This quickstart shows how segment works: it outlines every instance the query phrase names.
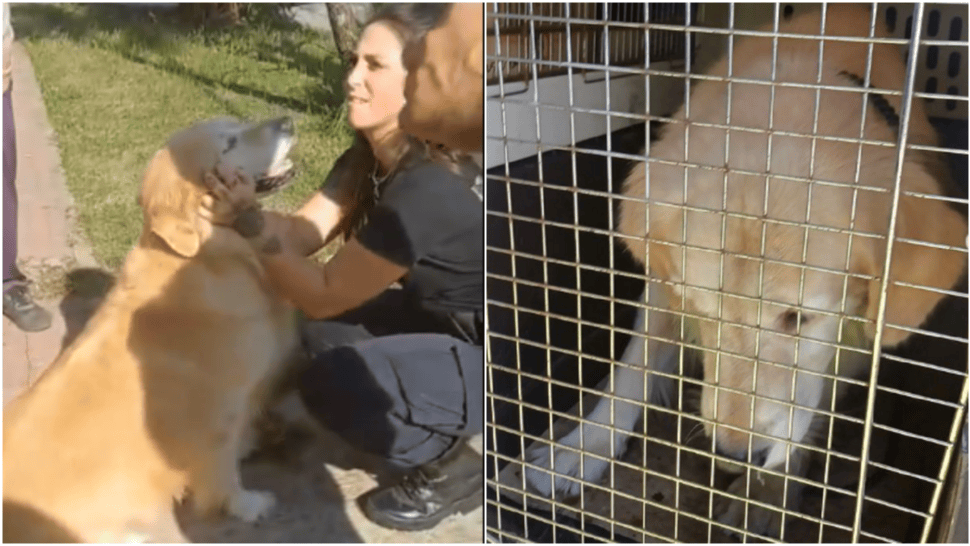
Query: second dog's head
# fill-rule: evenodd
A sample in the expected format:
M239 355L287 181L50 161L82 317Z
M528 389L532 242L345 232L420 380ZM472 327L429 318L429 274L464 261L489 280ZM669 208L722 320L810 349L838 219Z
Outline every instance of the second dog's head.
M287 185L293 179L293 164L287 157L295 142L294 126L289 118L284 117L267 121L249 124L230 118L220 118L199 123L177 133L168 142L150 161L143 178L138 200L144 214L144 230L158 236L177 254L190 258L197 253L202 243L202 226L205 222L199 215L200 206L207 191L203 178L206 173L211 173L220 165L234 171L243 173L255 181L257 198L268 195Z
M918 329L944 295L959 279L966 266L966 254L961 249L968 230L964 218L943 201L903 194L899 199L889 281L883 282L888 247L886 233L892 210L889 192L861 192L853 201L853 187L817 186L809 193L802 182L772 180L768 219L760 216L766 184L764 178L729 175L727 204L732 216L719 211L685 210L682 205L663 205L658 198L650 205L649 264L654 276L669 282L670 298L696 322L696 343L701 349L704 373L700 404L706 432L714 438L717 451L729 457L772 465L784 463L786 439L804 443L814 417L831 410L826 401L832 393L833 360L839 363L838 374L864 370L872 356L867 350L876 339L885 347L897 346ZM907 162L902 170L904 191L939 196L938 183L919 162ZM723 183L719 173L712 173L706 185L704 171L690 179L690 183L714 195ZM652 177L657 189L667 181L682 185L683 176L668 176L664 169L654 167ZM888 160L864 166L864 176L874 169L875 181ZM697 196L688 199L689 203L701 202Z

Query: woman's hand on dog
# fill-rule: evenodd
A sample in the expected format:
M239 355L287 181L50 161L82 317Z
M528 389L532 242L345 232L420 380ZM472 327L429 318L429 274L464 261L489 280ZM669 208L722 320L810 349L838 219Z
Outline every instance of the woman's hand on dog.
M211 172L205 173L203 178L209 192L202 200L202 215L215 224L230 226L246 238L257 237L262 231L264 223L256 197L254 180L244 173L227 168L220 164Z
M244 173L219 164L210 172L203 173L203 181L209 191L208 198L204 204L218 216L245 209L256 203L255 183L253 179Z

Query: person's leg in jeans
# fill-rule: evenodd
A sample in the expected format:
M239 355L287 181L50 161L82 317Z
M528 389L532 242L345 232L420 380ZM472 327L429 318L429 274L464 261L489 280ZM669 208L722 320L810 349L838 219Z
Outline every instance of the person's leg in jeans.
M51 314L34 302L28 291L26 279L21 275L16 266L17 250L17 197L15 185L16 173L16 146L11 94L12 88L3 93L3 254L3 313L22 330L35 332L47 329L51 323Z
M465 445L468 438L482 432L483 376L483 350L445 334L405 334L373 337L359 325L327 321L314 324L305 330L313 341L307 344L312 363L302 374L299 383L300 394L311 413L331 429L358 449L382 456L389 464L409 472L399 484L368 493L362 500L364 512L374 521L388 527L413 530L430 528L449 515L470 510L481 503L482 457Z
M11 90L3 92L3 218L3 281L5 289L8 282L21 276L16 267L17 243L17 196L15 182L17 162L15 136L15 128L13 124Z

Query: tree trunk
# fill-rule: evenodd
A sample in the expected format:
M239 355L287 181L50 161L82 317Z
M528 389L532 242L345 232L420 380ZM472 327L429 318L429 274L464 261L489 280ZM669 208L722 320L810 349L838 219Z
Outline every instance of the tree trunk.
M350 58L355 46L361 30L361 23L357 18L352 9L349 5L341 3L326 3L327 9L333 35L338 52L345 62Z

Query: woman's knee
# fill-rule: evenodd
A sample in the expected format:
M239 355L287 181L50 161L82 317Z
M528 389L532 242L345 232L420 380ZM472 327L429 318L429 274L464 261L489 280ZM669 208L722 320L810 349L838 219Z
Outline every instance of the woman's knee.
M299 379L299 391L311 414L358 449L384 456L402 467L433 459L457 437L476 433L481 431L481 364L474 359L482 359L478 348L466 348L459 342L443 335L424 334L379 338L333 348L314 355Z
M380 437L392 428L387 418L394 408L394 402L353 345L334 348L313 356L309 364L300 374L297 389L310 414L355 446L371 452L387 451L381 445Z
M358 412L364 411L375 404L379 405L382 389L369 371L363 359L354 346L348 345L325 350L310 356L309 364L301 371L298 380L298 388L307 403L313 405L308 408L316 413L326 413L325 410L331 409L343 412L353 411Z
M305 321L301 327L301 334L304 348L310 356L320 355L339 347L356 343L374 337L362 325L352 323L330 320L323 321Z

